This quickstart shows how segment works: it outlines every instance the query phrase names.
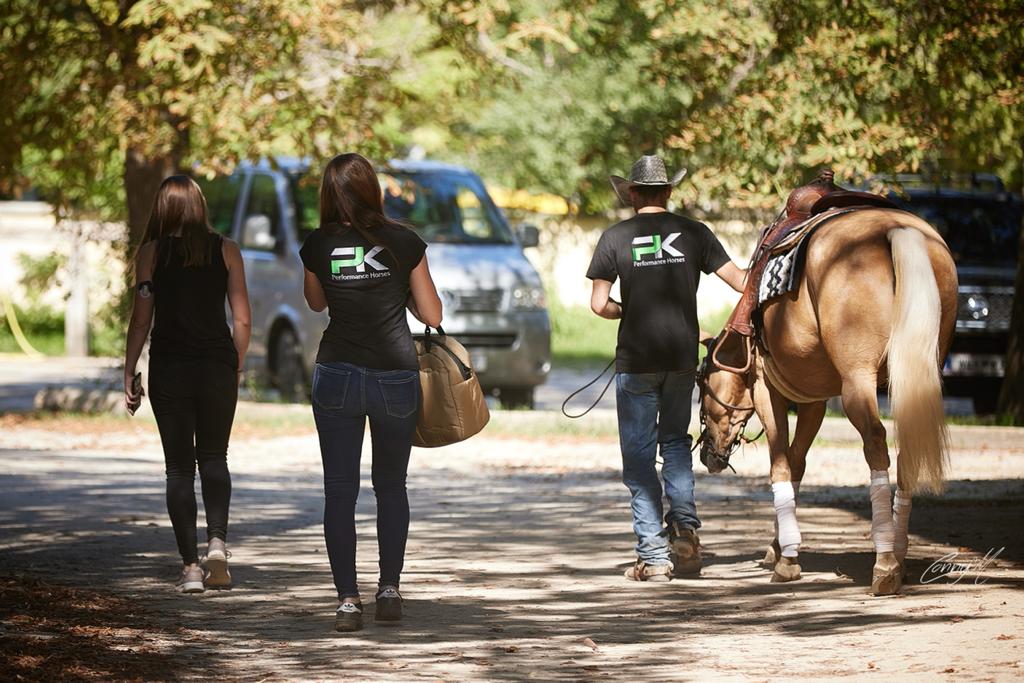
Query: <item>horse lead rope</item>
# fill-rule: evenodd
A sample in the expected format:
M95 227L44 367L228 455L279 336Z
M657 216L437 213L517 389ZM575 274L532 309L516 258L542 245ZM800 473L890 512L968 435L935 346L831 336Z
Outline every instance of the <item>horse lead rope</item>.
M563 402L561 409L562 414L569 419L575 419L582 418L590 412L600 403L615 377L616 373L612 373L605 386L596 400L585 410L581 413L574 415L569 414L566 409L569 402L578 395L599 381L604 375L615 363L614 358L594 379L579 389L570 394Z
M569 402L578 395L599 381L604 375L615 363L614 358L595 378L579 389L570 394L563 402L561 409L562 414L569 419L578 419L583 417L593 410L600 402L603 398L617 374L613 372L609 378L608 381L598 397L590 406L581 413L574 415L569 414L566 409ZM698 371L699 366L685 371L678 371L682 374L693 374Z

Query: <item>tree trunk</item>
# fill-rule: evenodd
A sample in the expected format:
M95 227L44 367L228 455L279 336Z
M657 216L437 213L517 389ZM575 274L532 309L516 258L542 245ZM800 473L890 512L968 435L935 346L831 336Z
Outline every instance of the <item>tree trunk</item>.
M124 187L126 195L128 235L127 250L127 262L131 263L135 252L143 239L154 199L162 181L177 170L180 164L180 157L171 154L155 157L148 157L138 149L129 147L126 154L124 176Z
M1024 227L1022 227L1018 249L1018 263L1015 284L1015 290L1005 368L1005 373L999 400L999 412L1010 417L1015 425L1024 425Z
M187 132L181 134L178 146L170 153L153 157L147 156L141 149L129 147L126 156L123 180L126 198L128 235L125 245L124 261L126 265L124 294L120 298L117 308L119 318L123 321L127 321L131 311L133 297L134 265L136 251L145 238L146 229L154 200L160 185L165 178L179 171L188 141Z

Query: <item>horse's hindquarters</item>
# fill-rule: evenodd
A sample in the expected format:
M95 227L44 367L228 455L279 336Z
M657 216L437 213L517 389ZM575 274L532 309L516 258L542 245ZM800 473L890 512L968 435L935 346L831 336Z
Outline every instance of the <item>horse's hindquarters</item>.
M939 292L941 314L939 348L943 355L947 350L955 324L956 304L956 271L948 250L938 233L918 217L900 210L866 209L832 219L811 236L800 286L796 293L770 301L763 309L763 337L775 372L792 386L792 392L815 398L838 396L842 391L843 378L853 375L870 375L883 384L887 381L886 352L895 319L895 277L888 232L897 228L913 229L924 236Z

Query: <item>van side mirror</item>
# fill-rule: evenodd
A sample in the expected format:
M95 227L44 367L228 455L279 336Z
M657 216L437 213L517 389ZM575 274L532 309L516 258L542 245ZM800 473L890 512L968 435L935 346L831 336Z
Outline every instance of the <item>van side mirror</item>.
M273 226L269 217L262 214L248 215L243 224L241 247L269 251L274 251L277 245L277 240L273 233Z
M517 228L516 232L520 243L523 248L537 247L539 244L539 230L536 226L528 224L520 224Z

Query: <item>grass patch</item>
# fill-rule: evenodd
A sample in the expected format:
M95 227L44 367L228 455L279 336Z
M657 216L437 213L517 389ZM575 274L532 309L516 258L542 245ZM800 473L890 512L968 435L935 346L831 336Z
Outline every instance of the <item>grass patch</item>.
M1024 426L1016 423L1011 415L952 415L946 417L946 423L951 425L968 426L984 426L1017 427Z
M155 434L156 420L148 406L146 410L135 416L129 416L125 413L95 413L36 411L25 413L12 413L0 416L0 429L15 429L19 427L49 430L66 434L98 435L116 433L133 433L150 432ZM258 404L243 402L238 405L232 431L232 438L242 440L252 438L273 438L278 436L301 435L315 432L315 425L309 405Z
M593 414L581 419L573 420L564 417L560 412L550 411L509 411L497 410L491 412L491 418L483 433L484 437L506 437L530 440L558 438L618 441L617 420L604 418L599 414Z
M64 344L64 336L62 332L42 331L26 331L25 335L31 346L44 355L62 355L65 349ZM13 335L5 322L0 322L0 353L18 353L22 352Z
M555 299L548 308L552 323L552 352L554 364L560 367L571 367L601 365L606 364L614 357L617 340L618 321L607 320L597 316L588 308L580 306L568 306Z
M548 307L552 323L552 348L553 362L556 367L581 367L600 366L606 364L614 357L617 340L618 321L602 319L586 307L565 305L555 298ZM699 317L701 328L713 334L721 330L733 309L727 306ZM705 348L699 344L699 358L703 359Z
M47 356L57 356L65 354L65 337L63 329L64 322L63 314L58 314L53 321L37 322L20 310L17 316L23 332L29 343L34 349ZM124 353L125 336L124 331L112 325L101 323L91 324L89 343L89 355L104 357L118 357ZM21 353L22 350L15 339L6 319L0 316L0 353Z

